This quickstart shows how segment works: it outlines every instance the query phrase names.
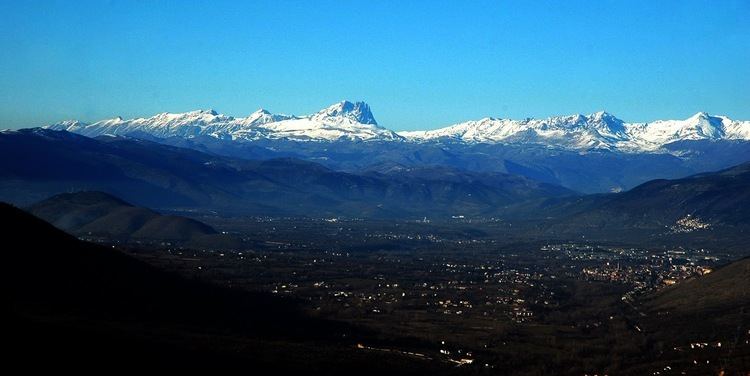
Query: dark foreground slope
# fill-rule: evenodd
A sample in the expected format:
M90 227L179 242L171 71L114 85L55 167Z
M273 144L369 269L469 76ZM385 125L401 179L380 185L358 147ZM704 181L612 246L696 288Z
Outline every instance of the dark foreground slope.
M707 275L688 280L637 300L634 307L636 311L632 319L635 326L647 337L648 341L659 355L659 363L664 367L669 366L673 369L685 369L689 374L702 375L712 374L719 375L746 375L750 369L750 259L746 258L722 267Z
M178 241L183 242L201 238L206 239L217 233L213 228L196 220L177 216L165 216L148 209L134 206L111 195L101 192L76 192L56 195L30 206L27 210L32 214L71 234L79 236L88 236L122 240L137 239L160 241Z
M707 340L733 339L737 336L743 338L750 334L750 258L745 258L725 266L705 276L688 280L650 296L642 301L643 309L654 316L666 318L658 330L663 336L676 338L690 336Z
M2 322L6 367L21 366L26 370L53 366L57 369L109 372L126 369L146 369L150 366L173 369L210 370L237 368L250 373L266 369L331 374L350 374L363 368L374 373L408 373L417 369L431 371L430 365L403 358L356 351L352 345L365 334L348 326L306 317L291 301L277 299L268 295L221 288L181 278L158 270L115 250L78 241L33 216L6 204L0 204L0 226L3 230L3 285L7 315Z

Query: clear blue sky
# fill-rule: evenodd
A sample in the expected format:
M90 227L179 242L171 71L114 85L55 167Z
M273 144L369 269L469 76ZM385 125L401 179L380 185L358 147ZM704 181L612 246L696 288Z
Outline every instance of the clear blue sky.
M343 99L368 101L379 124L398 130L433 128L485 116L518 118L592 112L604 109L627 121L645 121L662 118L686 118L699 110L750 120L750 0L666 1L382 1L142 1L0 1L0 128L28 127L71 118L89 121L116 116L132 117L209 108L234 116L244 116L260 107L281 113L307 114Z

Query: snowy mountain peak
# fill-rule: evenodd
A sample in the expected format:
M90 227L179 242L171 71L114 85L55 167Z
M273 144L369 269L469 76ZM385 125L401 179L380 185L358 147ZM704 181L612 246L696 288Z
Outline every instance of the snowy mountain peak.
M403 138L391 131L378 126L367 103L342 101L312 115L302 116L275 114L261 108L244 118L236 118L221 114L214 110L199 110L182 113L161 113L148 118L139 118L127 120L120 118L105 120L90 124L75 122L63 122L50 125L47 128L78 133L92 137L103 135L131 135L146 134L160 138L177 137L191 138L198 136L207 136L223 139L236 140L281 139L328 141L343 139L352 140L398 140Z
M600 117L612 116L611 114L604 110L599 110L601 111L598 111L589 115L591 117Z
M597 131L600 135L605 137L622 139L627 137L626 134L625 123L621 120L613 115L605 111L600 111L586 116L586 119L585 123L593 129Z
M623 123L623 121L606 111L598 111L587 116L588 120L600 121L604 121L610 123Z
M693 126L695 127L697 133L706 138L713 139L723 138L725 131L722 118L712 116L705 112L700 112L686 121L693 123L688 125L688 127Z
M576 114L568 117L567 118L572 120L572 122L577 123L585 123L587 119L587 117L582 114Z
M711 116L706 112L701 111L690 117L689 120L698 120L709 119Z
M265 109L261 108L250 114L252 115L256 114L261 115L270 115L271 113Z
M247 117L243 119L239 119L244 125L249 126L260 126L266 124L272 123L285 120L296 119L297 117L290 115L278 114L274 114L265 109L261 108L251 114Z
M377 125L377 122L371 112L369 105L364 102L352 102L345 100L328 107L315 114L314 117L320 118L335 117L344 117L361 124L366 124Z

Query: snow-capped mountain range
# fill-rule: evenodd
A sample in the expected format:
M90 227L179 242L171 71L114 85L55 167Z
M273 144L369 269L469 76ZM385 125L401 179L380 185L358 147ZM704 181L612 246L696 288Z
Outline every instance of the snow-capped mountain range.
M489 118L461 123L436 130L426 131L401 132L400 135L409 140L421 142L439 140L456 140L464 142L479 143L534 144L573 150L607 149L628 152L644 152L657 151L667 144L684 140L708 140L735 139L750 140L750 121L735 121L723 116L714 116L701 112L685 120L659 120L648 123L627 123L604 111L592 114L552 117L545 119L534 119L516 120Z
M602 149L624 152L656 152L669 143L685 140L750 140L750 121L736 121L723 116L713 116L702 112L684 120L659 120L647 123L626 123L605 111L592 114L551 117L546 119L533 119L517 120L489 118L461 123L434 130L395 132L379 126L366 103L342 101L312 115L302 116L275 114L261 109L241 119L217 113L211 109L174 114L164 113L151 117L126 120L119 117L89 124L78 121L65 121L47 126L51 129L64 130L92 137L103 135L131 135L146 134L160 138L177 137L191 138L200 135L229 140L285 139L305 141L332 141L336 140L389 141L422 143L433 142L488 143L519 145L536 145L571 150L587 150Z
M64 121L46 127L57 130L65 130L91 137L103 135L131 135L146 134L160 138L177 137L191 138L200 135L232 140L282 139L328 141L343 139L356 140L402 140L401 136L378 125L366 103L342 101L311 115L301 116L273 114L263 109L258 110L244 118L236 118L218 113L213 110L201 110L182 113L162 113L152 117L125 120L119 117L88 124L74 120Z

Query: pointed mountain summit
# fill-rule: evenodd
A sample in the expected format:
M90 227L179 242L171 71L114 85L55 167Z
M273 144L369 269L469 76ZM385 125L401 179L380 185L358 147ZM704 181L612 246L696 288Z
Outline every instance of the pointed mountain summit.
M257 110L244 119L238 119L246 126L262 126L262 125L280 121L293 119L298 118L292 115L274 114L269 111L262 108Z
M705 112L699 112L689 119L688 120L695 128L697 133L707 138L714 139L722 138L725 132L722 119L718 117L714 117Z
M600 122L610 124L610 125L621 126L625 122L606 111L599 111L594 113L587 116L588 122Z
M259 108L259 109L252 113L251 116L254 115L262 116L265 115L271 115L271 112L263 108Z
M313 116L317 118L334 117L344 117L361 124L378 125L372 113L368 104L364 102L352 102L344 100L318 112L318 113Z
M624 139L627 137L626 133L625 124L622 120L605 111L600 111L586 116L586 123L593 128L600 134L605 137L620 139Z
M205 110L199 110L200 113L216 116L220 114L215 110L213 109L207 109Z

